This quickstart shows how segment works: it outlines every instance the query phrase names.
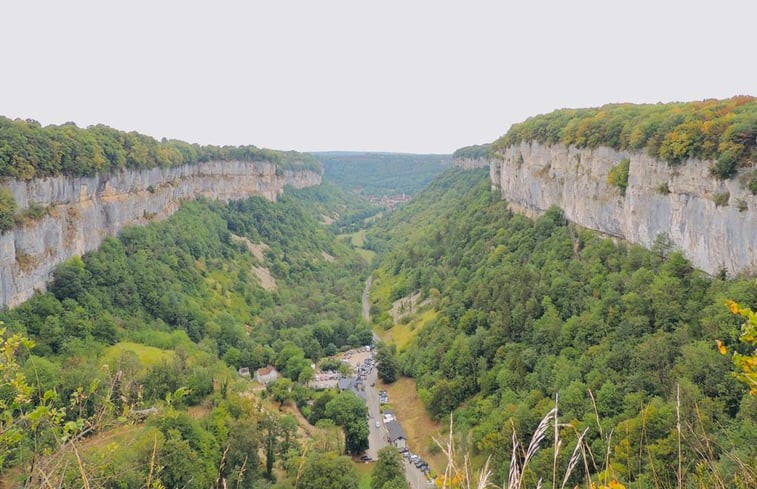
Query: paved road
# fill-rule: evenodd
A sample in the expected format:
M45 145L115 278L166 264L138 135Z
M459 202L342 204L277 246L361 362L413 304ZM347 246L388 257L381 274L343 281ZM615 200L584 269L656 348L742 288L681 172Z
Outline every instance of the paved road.
M375 367L368 376L365 385L365 390L369 415L369 448L366 453L373 459L376 460L378 456L378 451L387 445L386 434L380 413L379 404L378 391L376 387L371 387L371 384L375 384L378 376ZM378 420L379 428L375 427Z
M382 448L388 445L387 439L387 435L380 412L380 407L377 388L370 385L377 381L377 373L375 367L367 378L365 390L369 414L369 447L366 453L375 461L378 457L378 451ZM407 480L410 484L412 489L428 489L430 485L424 473L407 460L403 458ZM376 421L379 421L379 428L376 427ZM411 451L413 447L408 447Z
M412 464L409 460L404 459L405 471L406 472L405 476L410 485L412 489L426 489L432 487L434 487L432 483L430 483L423 472Z
M373 368L365 383L365 390L369 415L369 446L367 453L372 459L376 460L380 449L388 445L386 432L380 412L380 406L378 394L378 390L375 386L377 379L377 369ZM424 473L417 468L407 460L403 458L407 480L412 489L427 489L431 486ZM366 321L370 322L370 291L372 284L372 275L366 281L362 299L362 307L363 317ZM379 339L374 333L374 340L377 344ZM380 427L375 427L378 420Z
M372 275L368 277L365 283L365 286L362 298L362 309L363 317L367 323L370 321L370 291L372 284Z

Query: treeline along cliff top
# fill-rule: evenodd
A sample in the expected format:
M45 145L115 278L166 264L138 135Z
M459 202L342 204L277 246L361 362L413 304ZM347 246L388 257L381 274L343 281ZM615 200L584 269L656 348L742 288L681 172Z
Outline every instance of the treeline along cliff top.
M0 116L0 177L7 176L28 180L35 178L59 175L83 176L103 172L112 172L127 168L169 167L215 160L267 161L277 164L281 169L296 168L320 170L320 163L310 155L291 151L277 151L249 145L243 146L203 146L178 140L157 139L135 132L123 132L104 125L97 125L82 129L71 123L43 126L33 120L10 119Z
M718 160L719 176L726 178L734 175L737 168L754 166L757 162L757 98L750 96L736 96L725 100L712 99L696 102L640 105L632 104L610 104L595 108L557 110L548 114L535 116L512 126L509 131L492 145L493 153L523 141L534 141L547 144L561 143L592 148L604 145L619 150L640 151L645 150L652 156L661 158L672 164L679 164L690 158Z

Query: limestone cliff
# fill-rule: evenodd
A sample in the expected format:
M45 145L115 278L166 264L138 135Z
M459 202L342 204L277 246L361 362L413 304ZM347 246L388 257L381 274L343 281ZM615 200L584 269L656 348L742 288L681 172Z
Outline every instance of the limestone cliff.
M731 273L757 274L757 197L748 190L739 176L726 180L719 180L710 175L711 162L691 159L676 167L642 153L613 150L609 148L584 149L560 144L550 145L523 142L498 152L490 167L493 188L498 189L515 211L536 215L555 205L561 207L568 219L582 226L650 248L659 234L669 237L675 249L679 249L698 268L713 275L724 269ZM624 196L618 187L608 185L608 174L622 159L629 159L628 185Z
M182 201L203 197L228 201L259 195L274 201L287 184L299 188L320 184L321 173L304 170L282 170L269 162L211 161L204 163L167 168L122 171L116 174L104 174L91 177L71 177L61 176L29 181L5 180L3 186L11 191L20 209L25 209L34 204L46 208L47 212L41 219L30 220L0 235L0 306L14 306L29 298L37 290L44 289L56 266L71 257L96 249L107 235L115 235L126 226L143 224L168 217L178 209Z
M491 166L493 160L486 158L457 157L456 157L453 160L453 166L459 168L466 170L470 170L478 168L486 168Z

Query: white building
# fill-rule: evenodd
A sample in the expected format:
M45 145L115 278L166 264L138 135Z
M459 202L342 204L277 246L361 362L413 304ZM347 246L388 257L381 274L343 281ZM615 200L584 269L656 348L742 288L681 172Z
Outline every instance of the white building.
M274 366L270 365L256 370L255 375L255 380L260 383L266 385L276 380L279 376L278 372Z

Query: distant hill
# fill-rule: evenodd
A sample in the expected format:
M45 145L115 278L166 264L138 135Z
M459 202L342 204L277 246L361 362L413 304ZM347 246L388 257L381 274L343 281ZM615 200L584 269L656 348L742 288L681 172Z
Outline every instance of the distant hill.
M372 196L395 195L403 193L413 195L430 183L433 178L452 165L452 155L387 153L350 152L318 152L313 154L323 165L326 178L349 190L359 190L363 193Z

